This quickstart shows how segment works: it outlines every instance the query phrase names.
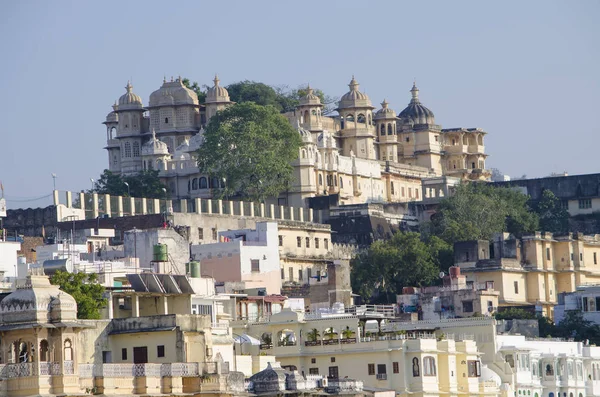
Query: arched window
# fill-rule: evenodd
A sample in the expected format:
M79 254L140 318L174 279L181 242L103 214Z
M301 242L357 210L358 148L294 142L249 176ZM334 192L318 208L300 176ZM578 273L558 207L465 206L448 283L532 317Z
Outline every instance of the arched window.
M304 149L302 149L301 152L301 158L304 159L306 158L307 154L306 150Z
M192 183L192 190L197 190L198 188L198 180L197 178L193 178Z
M169 122L169 120L167 116L165 119L165 124L168 124Z
M129 158L129 156L130 158L132 153L131 150L131 146L130 142L125 142L124 149L125 157Z
M304 121L306 124L309 120L309 114L308 110L305 110L304 115Z
M340 176L339 181L340 188L343 188L343 178L341 177Z
M419 361L417 357L414 357L412 360L412 369L413 377L419 377L420 375L419 365Z
M139 142L134 142L133 145L133 157L139 157L140 155L140 146Z
M549 397L554 397L555 396L553 392L550 392L549 395Z
M21 363L25 362L29 362L29 353L27 343L23 342L21 342L18 346L18 362Z
M40 343L40 357L39 361L41 362L45 362L49 361L48 353L49 349L48 341L44 339Z
M211 188L215 189L218 188L219 188L219 182L218 178L215 177L211 179Z
M73 354L72 343L69 338L64 341L64 361L72 361L73 359Z
M387 128L387 135L392 135L392 127L391 123L388 123Z
M380 129L380 133L382 136L385 135L385 125L383 124L381 124Z
M364 124L366 122L365 115L363 114L359 114L357 117L357 122L360 123Z
M205 177L201 177L199 180L199 189L206 189L207 187L207 178Z
M553 376L554 374L553 366L551 364L547 364L546 367L545 375L548 376Z
M319 185L323 185L323 181L322 176L320 173L318 177Z
M347 116L346 119L349 122L354 122L354 116L351 114Z
M472 162L472 169L475 169L475 162Z
M316 116L317 115L317 111L313 109L311 113L312 115Z
M423 372L424 376L436 376L436 372L435 359L432 357L428 356L423 358Z

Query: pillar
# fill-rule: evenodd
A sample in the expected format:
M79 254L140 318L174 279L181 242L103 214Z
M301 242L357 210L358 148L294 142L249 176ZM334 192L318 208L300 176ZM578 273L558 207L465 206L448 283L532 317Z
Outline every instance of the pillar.
M53 193L53 198L55 207L56 205L60 204L59 199L59 194L58 190L54 190Z
M173 207L172 200L168 199L170 200L166 200L166 212L167 214L171 214L173 211Z
M105 194L104 196L105 208L105 214L109 217L113 216L112 215L111 206L111 197L109 194Z
M305 208L301 207L299 209L299 220L300 222L304 222L304 209Z
M209 199L207 201L207 214L212 214L212 201L213 200Z
M265 205L264 203L260 203L259 214L260 217L263 218L265 217Z
M250 212L249 216L251 217L255 217L255 211L254 204L256 204L252 202L251 204L250 202Z
M201 214L202 213L202 209L201 204L202 206L201 200L200 198L196 198L195 201L196 212L197 214Z
M136 214L135 203L135 199L133 197L129 197L130 205L130 215L134 215Z
M275 208L274 204L270 204L270 216L272 219L276 219L275 214Z
M131 317L138 318L139 316L139 296L136 294L135 293L132 297L132 310Z
M233 215L234 213L234 203L233 201L229 201L228 204L228 211L230 215Z
M109 291L109 295L107 300L108 308L107 306L108 312L108 319L111 320L114 318L114 302L112 294Z
M124 216L123 211L123 198L122 196L118 196L117 199L117 215L118 217L122 217Z
M308 213L308 217L307 221L312 223L314 218L314 210L311 208L309 208Z
M72 193L71 191L67 191L66 193L66 197L67 201L66 204L67 208L72 208Z
M218 213L219 215L223 215L223 202L220 198L218 201L217 199L218 207Z
M147 200L146 198L142 198L142 210L141 210L143 215L146 215L148 213L147 208Z
M98 195L97 193L93 193L92 198L93 198L92 202L93 218L97 218L99 216Z
M154 200L153 204L153 208L154 214L160 214L160 199L152 199Z
M239 206L240 216L244 216L244 201L239 201Z
M186 213L188 212L187 207L187 200L185 199L181 199L180 202L180 212L182 213Z
M285 218L285 210L284 206L280 205L282 206L279 206L279 211L280 219L284 220Z
M80 209L85 210L85 193L81 192L79 194ZM58 193L56 190L56 195L55 197L57 201L58 199Z
M294 214L294 207L289 207L290 211L290 220L292 220L293 221L295 217Z
M158 304L159 305L158 310L159 310L159 314L163 315L167 315L168 313L168 297L165 295L164 295L160 297Z

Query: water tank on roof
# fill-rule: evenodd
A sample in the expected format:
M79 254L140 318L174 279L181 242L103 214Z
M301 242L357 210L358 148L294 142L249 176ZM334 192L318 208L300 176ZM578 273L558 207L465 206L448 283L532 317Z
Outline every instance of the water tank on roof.
M196 261L193 261L189 263L189 272L191 277L194 278L200 278L200 263Z
M58 271L73 272L73 265L69 257L64 259L59 259L47 260L43 262L43 266L44 274L50 276L54 275Z
M155 244L153 248L153 261L158 262L167 262L168 260L168 250L167 245L163 244Z

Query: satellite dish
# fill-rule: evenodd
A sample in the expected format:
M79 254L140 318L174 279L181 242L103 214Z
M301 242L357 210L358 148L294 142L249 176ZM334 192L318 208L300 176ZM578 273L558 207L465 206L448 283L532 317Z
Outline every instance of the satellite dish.
M445 274L443 271L439 273L439 278L443 278L445 275Z

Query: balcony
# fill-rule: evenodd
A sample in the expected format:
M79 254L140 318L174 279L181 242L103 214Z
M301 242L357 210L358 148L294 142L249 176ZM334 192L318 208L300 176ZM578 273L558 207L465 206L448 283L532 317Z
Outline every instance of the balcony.
M387 380L387 374L385 373L379 373L381 374L377 374L376 377L377 380Z

